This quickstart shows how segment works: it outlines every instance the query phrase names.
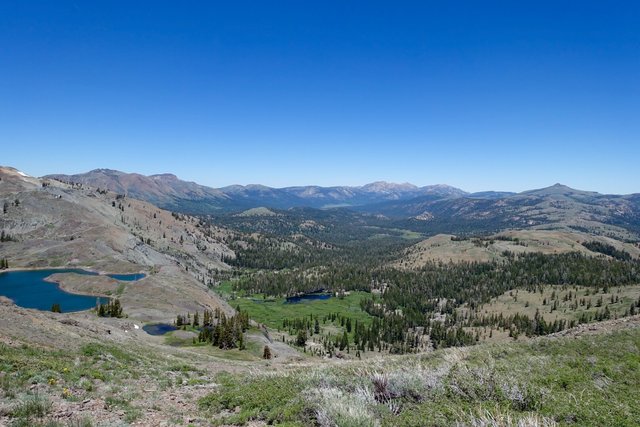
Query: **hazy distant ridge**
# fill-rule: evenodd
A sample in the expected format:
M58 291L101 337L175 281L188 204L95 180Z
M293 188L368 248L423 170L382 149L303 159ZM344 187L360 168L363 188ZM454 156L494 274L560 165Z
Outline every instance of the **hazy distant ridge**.
M310 186L300 186L280 188L273 188L261 185L233 185L217 189L181 180L172 174L163 174L147 176L135 173L128 173L107 169L97 169L86 173L73 175L56 174L45 177L103 188L154 203L166 208L175 208L180 205L184 210L185 205L194 207L199 203L200 207L229 210L266 206L278 208L288 208L293 207L360 206L394 200L407 200L421 196L434 196L439 198L458 197L468 194L462 190L446 185L434 185L419 187L409 183L397 184L380 181L360 186L338 186L332 187Z
M398 184L380 181L357 187L349 186L322 187L318 186L304 186L273 188L261 185L234 185L217 189L178 179L175 175L165 174L148 176L105 169L98 169L83 174L73 175L52 175L48 177L107 189L153 203L167 209L193 213L211 213L229 211L240 211L260 207L283 209L298 207L322 208L333 207L344 207L362 212L414 223L404 225L431 235L433 231L446 232L487 232L515 228L557 228L583 231L625 239L635 239L640 233L640 194L622 195L606 195L595 192L578 190L559 184L518 193L490 191L471 194L457 188L446 185L435 185L420 187L408 183Z

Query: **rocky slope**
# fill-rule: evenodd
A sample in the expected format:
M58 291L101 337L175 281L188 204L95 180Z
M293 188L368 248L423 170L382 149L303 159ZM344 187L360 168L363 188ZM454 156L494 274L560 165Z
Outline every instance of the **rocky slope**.
M149 276L134 285L126 285L120 298L128 314L139 321L170 320L178 313L190 310L225 306L205 285L210 281L209 271L228 269L221 258L235 256L223 241L230 235L225 229L203 225L193 217L172 214L148 203L82 185L30 177L12 168L0 168L0 204L4 207L0 217L0 228L8 238L0 244L0 258L6 258L11 268L84 267L111 273L146 272ZM93 294L85 282L74 275L62 275L62 286L77 292Z

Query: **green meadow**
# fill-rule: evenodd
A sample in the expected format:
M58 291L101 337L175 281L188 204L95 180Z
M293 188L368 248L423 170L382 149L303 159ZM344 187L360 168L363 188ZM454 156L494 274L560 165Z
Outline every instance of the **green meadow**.
M360 308L360 301L371 297L371 293L363 292L353 292L343 297L334 297L324 300L312 300L295 303L286 303L286 298L265 298L260 294L245 296L234 296L231 282L224 282L218 289L219 293L225 297L234 308L238 307L242 310L248 312L251 319L264 324L269 327L277 329L281 328L284 319L292 319L312 316L321 320L325 316L336 314L350 318L368 325L371 321L372 317Z

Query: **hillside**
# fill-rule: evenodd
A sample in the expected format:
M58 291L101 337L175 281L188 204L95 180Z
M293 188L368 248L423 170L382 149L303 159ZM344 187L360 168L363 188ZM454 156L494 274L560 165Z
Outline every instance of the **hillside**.
M203 209L215 209L228 198L225 194L218 190L191 182L181 180L172 174L161 174L146 176L135 173L126 173L109 169L97 169L87 173L74 175L51 175L44 178L71 183L77 183L96 188L104 189L133 198L146 201L169 210L182 206L186 208L190 204L196 204Z
M0 257L7 259L11 268L86 267L96 271L115 273L143 272L147 274L141 286L126 285L120 296L124 309L132 318L144 321L172 319L176 313L198 307L219 307L225 304L207 290L208 271L212 269L229 269L221 258L232 257L233 253L223 241L229 234L226 230L209 226L204 229L195 218L174 215L147 203L94 188L29 177L14 169L0 167L0 201L6 208L0 219L0 228L11 240L0 243ZM96 289L83 289L88 286L81 276L66 275L61 280L63 288L80 292L103 294L113 280Z
M259 426L277 424L296 426L409 426L426 425L514 426L601 425L634 426L640 423L640 409L635 394L639 372L640 320L638 316L583 326L551 336L520 343L483 344L472 347L440 350L421 356L389 356L363 361L324 363L305 361L283 370L269 361L260 365L226 361L176 348L150 343L140 339L141 332L113 327L108 335L105 326L67 319L51 313L38 313L31 316L40 335L8 339L5 333L0 334L0 357L3 362L0 380L0 425L141 425L146 426L169 425L240 425ZM16 317L5 317L7 308L0 304L1 321L16 322Z
M622 242L608 237L596 236L581 232L573 231L527 230L513 230L480 237L462 238L446 234L440 234L424 240L406 249L395 265L405 268L413 269L420 268L430 261L455 262L487 262L505 259L505 251L513 253L538 253L553 254L573 252L578 252L591 256L601 256L602 254L590 250L582 243L593 242L599 242L606 245L610 245L618 250L627 252L632 257L636 259L640 258L640 245Z

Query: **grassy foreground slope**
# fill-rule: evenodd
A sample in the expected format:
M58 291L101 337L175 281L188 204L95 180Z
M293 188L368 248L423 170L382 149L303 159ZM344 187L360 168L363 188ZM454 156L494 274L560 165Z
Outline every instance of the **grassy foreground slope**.
M446 426L450 425L497 426L573 425L578 426L640 426L640 402L637 398L637 386L640 382L640 315L627 318L586 325L551 336L506 344L482 344L471 347L447 349L419 355L389 356L361 361L304 362L287 368L270 360L252 363L224 361L181 349L139 342L120 330L112 330L111 339L101 343L87 337L78 340L78 345L62 347L31 343L3 337L0 343L0 425L19 426L223 425L358 426Z
M242 425L256 421L288 425L353 426L445 426L449 425L498 426L549 426L558 425L603 426L640 426L640 403L636 395L640 377L640 317L636 317L584 326L556 336L541 338L527 342L504 345L487 345L443 350L418 356L388 357L375 361L357 362L246 376L221 375L216 378L221 387L200 400L200 408L210 412L210 419L220 424Z

